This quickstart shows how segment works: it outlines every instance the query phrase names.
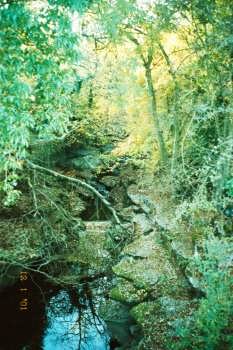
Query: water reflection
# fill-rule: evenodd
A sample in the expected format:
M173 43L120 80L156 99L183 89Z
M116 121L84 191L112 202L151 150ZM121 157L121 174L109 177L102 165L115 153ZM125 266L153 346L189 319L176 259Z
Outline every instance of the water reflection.
M90 307L85 307L81 309L73 305L68 292L63 290L51 298L46 309L47 320L48 322L47 327L44 333L42 346L43 350L87 350L109 350L109 337L106 331L105 325L91 309Z

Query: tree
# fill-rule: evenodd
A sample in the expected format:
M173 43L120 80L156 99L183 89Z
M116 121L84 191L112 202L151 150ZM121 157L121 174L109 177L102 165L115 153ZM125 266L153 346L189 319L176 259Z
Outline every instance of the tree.
M19 195L19 191L15 189L18 179L19 172L23 169L24 162L28 157L30 152L29 147L36 143L63 137L70 125L71 111L71 93L77 80L77 66L79 54L78 47L78 37L72 30L72 10L81 11L88 5L89 1L71 1L54 0L38 2L40 1L1 1L0 8L0 38L1 42L0 59L1 112L0 117L0 144L1 148L0 165L0 173L4 173L4 177L0 187L8 194L4 204L11 205Z
M232 25L233 7L232 2L225 2L221 0L216 1L210 0L203 2L198 0L194 1L189 1L169 0L164 3L172 12L177 14L186 24L187 29L185 36L190 52L195 59L192 68L191 76L193 93L192 114L193 115L188 129L195 131L196 142L203 145L203 154L209 153L209 147L216 150L216 154L212 153L211 160L215 159L215 174L212 179L215 190L215 200L219 202L223 200L225 187L231 176L231 164L229 161L232 150L233 121L232 116L232 101L230 97L233 91L232 70ZM213 172L213 162L211 166ZM205 137L202 136L204 131Z
M156 20L156 12L154 7L142 7L135 1L118 0L113 4L109 2L102 2L102 8L100 11L100 18L102 18L103 26L109 34L113 40L121 42L123 39L132 42L135 46L136 50L134 51L138 54L145 71L145 75L147 83L148 94L150 101L150 108L153 121L155 138L157 142L160 156L161 163L166 165L168 160L168 153L158 113L156 88L152 76L152 67L155 54L160 50L159 41L159 37L161 28L158 20ZM105 21L107 17L109 20Z

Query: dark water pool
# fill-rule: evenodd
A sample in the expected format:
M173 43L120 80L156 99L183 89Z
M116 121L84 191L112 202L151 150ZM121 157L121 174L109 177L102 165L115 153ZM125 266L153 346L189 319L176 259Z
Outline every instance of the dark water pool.
M25 279L17 282L14 286L6 288L0 293L1 325L0 330L0 350L105 350L110 350L110 339L105 324L98 316L87 299L83 296L81 296L74 290L60 289L54 286L48 285L26 273Z
M46 309L47 322L47 326L44 333L42 343L42 350L53 350L55 349L60 350L66 349L73 350L81 349L79 350L109 350L109 336L108 336L105 324L98 317L88 306L82 308L82 310L72 305L68 291L62 290L50 299L49 303Z

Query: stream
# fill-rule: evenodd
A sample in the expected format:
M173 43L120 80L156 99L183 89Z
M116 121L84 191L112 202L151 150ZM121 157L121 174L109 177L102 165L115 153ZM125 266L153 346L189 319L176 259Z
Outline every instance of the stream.
M0 350L108 350L115 348L110 346L111 340L104 322L99 318L90 301L84 296L80 295L74 290L62 289L44 282L33 276L27 274L27 280L23 281L19 281L12 286L4 289L1 293L0 304L2 315L4 315L4 320L1 324L0 345Z
M76 308L78 307L73 306L68 291L62 290L50 299L50 301L46 309L47 326L44 333L42 344L42 350L61 350L65 349L74 350L80 349L81 350L109 350L109 338L105 324L96 316L88 306L84 304L83 310Z

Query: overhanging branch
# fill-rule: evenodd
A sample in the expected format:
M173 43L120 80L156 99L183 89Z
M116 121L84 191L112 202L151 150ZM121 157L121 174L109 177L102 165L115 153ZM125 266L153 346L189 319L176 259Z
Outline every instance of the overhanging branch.
M112 214L117 224L121 225L121 223L116 211L101 193L94 188L94 187L87 183L79 179L73 177L67 176L51 169L46 168L36 164L30 161L27 161L28 166L33 169L50 174L54 176L54 177L58 177L70 182L75 183L81 186L86 188L91 192L95 194L95 196L99 198L104 204Z

